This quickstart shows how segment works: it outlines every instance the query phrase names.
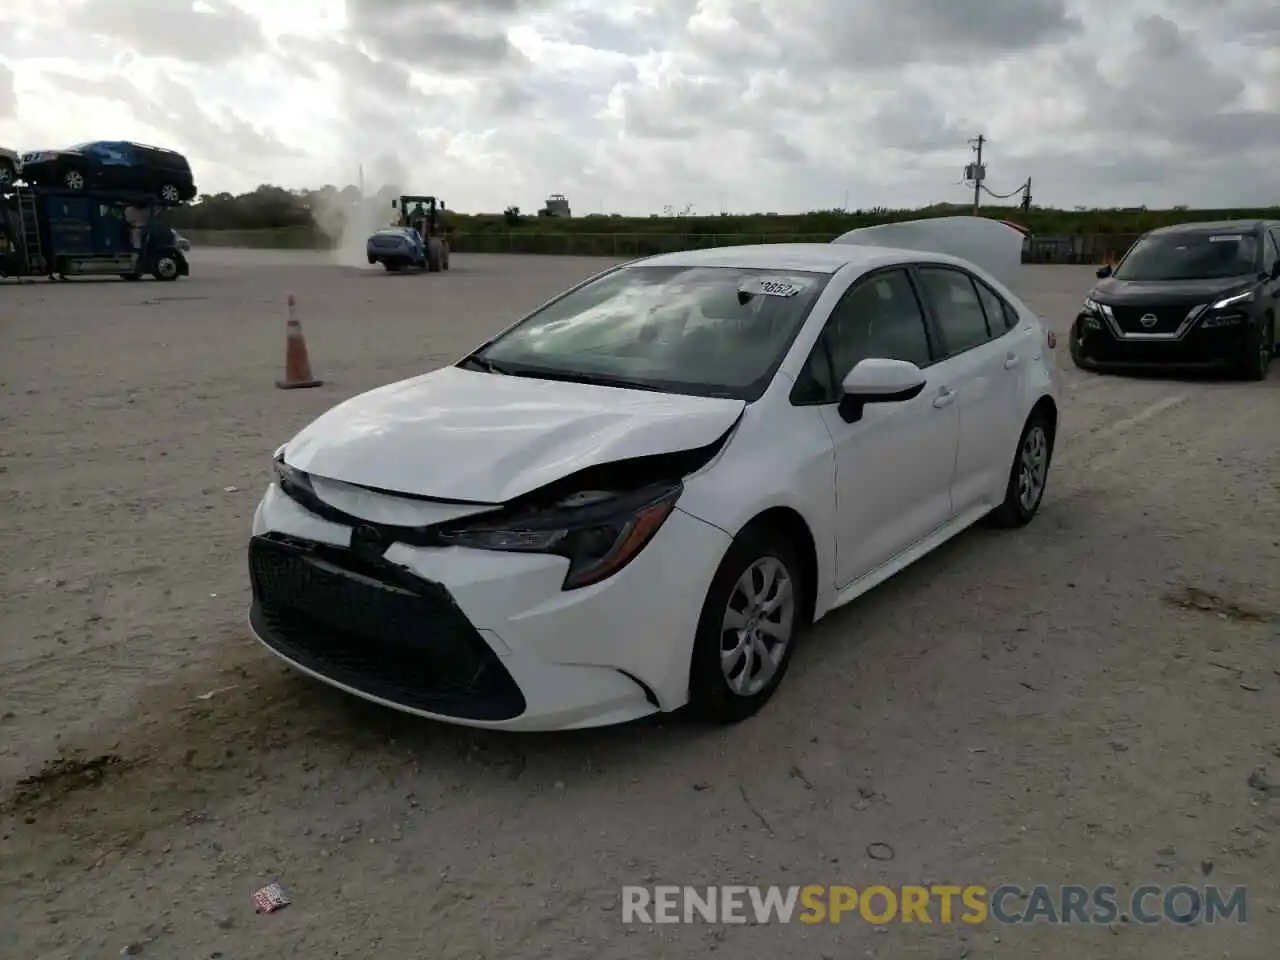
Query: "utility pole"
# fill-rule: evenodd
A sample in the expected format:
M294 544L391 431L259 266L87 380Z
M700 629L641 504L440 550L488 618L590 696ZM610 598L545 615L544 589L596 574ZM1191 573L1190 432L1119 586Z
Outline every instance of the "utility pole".
M986 139L983 134L979 134L975 139L970 141L976 156L976 160L972 167L974 188L973 215L978 215L980 207L982 185L985 173L983 162L983 149Z
M1023 196L1021 206L1023 214L1029 214L1032 200L1031 188L1032 180L1029 176L1023 188Z

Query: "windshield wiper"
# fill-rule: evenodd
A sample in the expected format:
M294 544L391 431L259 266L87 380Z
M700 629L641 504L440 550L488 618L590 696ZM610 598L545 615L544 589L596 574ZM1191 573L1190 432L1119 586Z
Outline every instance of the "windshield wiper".
M479 370L483 372L504 375L517 375L515 372L489 359L473 355L465 358L459 362L457 366L463 366L469 369Z
M510 370L511 375L560 382L567 382L654 392L666 392L661 388L645 382L574 372L539 370Z

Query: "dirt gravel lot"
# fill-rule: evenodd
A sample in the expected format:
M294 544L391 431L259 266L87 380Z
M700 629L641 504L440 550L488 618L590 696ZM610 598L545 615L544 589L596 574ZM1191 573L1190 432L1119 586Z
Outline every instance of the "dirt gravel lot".
M1265 383L1083 376L1059 347L1066 394L1059 449L1041 516L1022 532L973 531L826 621L806 641L778 698L751 723L712 732L661 722L564 736L496 735L427 723L369 706L287 671L246 636L245 542L274 448L325 408L357 392L440 365L603 262L578 259L460 256L447 276L393 276L328 266L313 256L197 251L193 278L177 283L83 282L0 286L0 957L18 959L136 955L170 958L624 958L1161 958L1272 958L1280 928L1280 616L1280 372ZM926 925L624 925L618 907L622 884L981 884L1248 885L1248 923L1074 926ZM1090 276L1077 268L1033 268L1030 300L1063 336ZM286 294L296 294L320 390L279 392ZM295 903L271 916L255 916L250 894L278 880ZM868 845L890 844L893 860L871 860Z

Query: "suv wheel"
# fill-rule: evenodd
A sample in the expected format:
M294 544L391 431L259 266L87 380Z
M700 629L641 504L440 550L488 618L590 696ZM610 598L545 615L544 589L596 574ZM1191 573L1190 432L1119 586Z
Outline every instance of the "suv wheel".
M1275 321L1273 317L1266 317L1262 326L1258 327L1249 340L1248 354L1241 367L1241 374L1245 379L1253 381L1262 381L1267 378L1271 362L1275 352Z
M175 185L171 184L165 184L160 187L159 196L167 203L176 204L181 202L181 193Z
M69 190L78 191L83 190L86 185L85 177L83 173L75 169L65 172L62 178L63 185Z

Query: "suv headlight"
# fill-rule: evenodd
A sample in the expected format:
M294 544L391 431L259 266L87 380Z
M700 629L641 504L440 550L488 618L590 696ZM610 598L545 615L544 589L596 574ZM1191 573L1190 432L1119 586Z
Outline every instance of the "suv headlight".
M635 492L586 491L561 499L551 507L486 522L472 518L441 530L438 538L443 545L496 551L553 554L566 558L570 565L561 589L570 590L600 582L619 572L647 545L674 509L683 488L681 483L649 486Z
M1243 305L1252 302L1255 298L1255 292L1250 290L1223 298L1211 304L1209 309L1213 311L1221 310Z

